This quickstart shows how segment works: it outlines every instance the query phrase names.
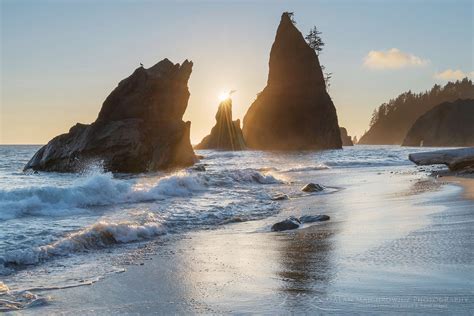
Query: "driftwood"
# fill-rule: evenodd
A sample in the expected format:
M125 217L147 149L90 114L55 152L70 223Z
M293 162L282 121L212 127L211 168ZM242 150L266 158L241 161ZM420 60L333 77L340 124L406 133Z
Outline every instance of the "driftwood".
M434 151L429 152L415 153L409 155L409 159L413 162L418 165L423 165L444 164L448 166L450 170L454 171L463 169L468 168L474 168L474 147L469 147L471 148L466 148Z

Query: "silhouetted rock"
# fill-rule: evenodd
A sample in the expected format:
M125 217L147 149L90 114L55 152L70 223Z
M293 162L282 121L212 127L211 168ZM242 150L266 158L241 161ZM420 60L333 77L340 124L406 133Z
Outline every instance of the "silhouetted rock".
M192 166L192 170L201 172L206 171L206 169L204 165L197 165L193 167Z
M299 218L299 219L293 216L288 217L288 218L283 221L274 224L271 228L272 231L280 231L291 230L299 228L301 224L318 222L330 220L330 217L327 215L304 215Z
M310 223L324 221L330 220L330 217L327 215L304 215L299 218L299 221L302 223Z
M435 151L410 154L409 157L410 160L418 165L423 165L444 164L448 166L450 170L455 171L463 169L470 169L474 168L474 148L460 148L462 149L441 150Z
M423 115L416 121L407 134L402 146L422 146L441 147L445 146L450 147L461 147L474 146L474 100L470 99L468 100L458 100L452 103L446 102L437 106Z
M234 150L241 150L245 149L245 144L240 126L240 120L232 121L232 100L229 98L220 103L215 117L216 119L216 124L212 129L210 135L206 136L199 144L194 147L197 149L211 149Z
M291 216L286 219L285 220L274 224L271 228L272 231L282 231L295 229L299 227L301 223L296 217Z
M190 94L187 85L192 69L192 62L184 61L182 65L172 63L167 58L148 69L139 67L127 78L121 81L104 102L96 121L89 125L77 124L70 129L69 133L57 136L39 150L27 164L25 169L65 172L73 172L81 169L92 162L102 162L105 169L118 172L143 172L172 167L193 165L195 157L190 141L190 122L183 122L182 117L186 109Z
M352 146L354 145L350 136L349 137L347 131L344 127L340 127L340 132L342 144L344 146Z
M305 185L301 190L305 192L319 192L324 190L324 186L323 188L321 185L313 183L308 183L310 184Z
M306 42L291 20L289 14L283 13L270 54L267 85L250 107L244 118L243 127L244 138L247 146L254 149L282 150L318 149L341 148L341 142L336 110L330 97L327 92L323 74L316 53Z
M452 102L459 99L474 99L474 86L471 80L466 78L460 81L449 82L443 87L438 85L434 85L431 90L420 93L414 93L410 91L401 94L397 97L381 105L374 112L371 119L370 128L360 139L358 144L381 144L398 145L402 144L409 130L418 118L440 104L446 102Z

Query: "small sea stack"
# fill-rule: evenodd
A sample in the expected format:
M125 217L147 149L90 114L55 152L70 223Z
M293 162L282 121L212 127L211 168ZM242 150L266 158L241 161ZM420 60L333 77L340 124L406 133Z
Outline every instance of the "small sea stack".
M239 150L243 150L246 148L239 120L232 121L232 99L229 97L222 101L219 105L215 118L216 118L216 125L211 129L211 133L202 140L199 144L195 146L195 149L214 149L235 151Z
M336 109L326 89L326 85L321 67L315 50L308 45L300 31L296 27L291 18L291 13L286 12L282 15L270 53L268 78L266 87L258 94L256 99L251 105L243 120L243 133L246 144L249 148L266 150L298 150L321 149L338 149L342 147Z
M180 65L165 59L147 69L139 66L128 78L123 79L105 100L96 121L89 125L79 123L72 127L68 133L57 136L40 149L26 165L24 169L61 172L75 172L80 171L92 163L99 163L108 171L130 173L152 171L169 168L192 165L196 159L190 140L190 122L184 122L182 118L187 106L190 95L187 84L192 71L193 62L186 60Z
M354 144L350 136L349 136L347 131L346 128L342 127L340 127L340 132L342 144L344 146L353 146Z

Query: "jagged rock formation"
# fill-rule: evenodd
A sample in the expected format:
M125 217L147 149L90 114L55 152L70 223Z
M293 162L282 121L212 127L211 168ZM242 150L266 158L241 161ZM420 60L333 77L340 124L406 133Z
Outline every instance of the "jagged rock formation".
M240 120L232 121L232 101L230 97L220 103L215 117L216 119L216 124L212 129L210 135L206 136L199 144L194 147L197 149L211 149L234 150L242 150L246 148L240 125Z
M250 107L244 118L243 125L243 132L245 141L248 147L257 149L278 150L322 149L341 148L341 142L336 110L330 97L327 92L323 75L316 53L306 42L301 34L292 22L288 13L283 13L270 54L267 85Z
M388 102L383 104L377 109L373 113L370 125L370 129L360 138L358 144L379 144L398 145L402 144L408 131L418 118L441 103L448 102L452 102L459 99L474 99L474 86L471 80L466 78L460 81L449 82L443 87L435 84L431 90L420 93L413 93L410 91L403 93L396 98Z
M350 136L348 136L348 132L347 131L344 127L340 127L340 132L342 144L344 146L352 146L354 145Z
M102 162L105 169L116 172L141 172L157 170L171 167L193 165L195 157L190 141L190 122L183 122L182 117L187 107L187 103L190 95L187 85L192 69L192 62L184 61L182 65L173 63L166 58L149 69L141 67L137 69L127 78L121 81L104 102L96 121L89 125L75 124L68 133L55 137L38 151L26 165L24 169L64 172L76 172L92 162Z
M474 146L474 100L469 99L467 100L458 100L452 103L448 102L440 104L420 117L411 128L404 139L403 146L452 147L461 147Z

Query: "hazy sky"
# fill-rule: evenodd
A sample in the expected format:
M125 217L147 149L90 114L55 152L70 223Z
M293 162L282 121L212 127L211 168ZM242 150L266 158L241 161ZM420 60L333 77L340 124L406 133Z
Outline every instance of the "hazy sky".
M189 59L195 63L189 84L191 95L184 119L192 121L191 142L196 143L211 130L218 103L218 95L224 90L237 90L233 97L234 116L242 119L250 104L266 84L269 54L282 11L294 11L298 27L304 34L315 24L322 32L326 46L319 59L333 75L330 93L336 106L340 125L346 127L351 135L361 135L367 128L374 107L406 90L419 91L430 88L434 83L445 83L447 79L473 75L474 68L473 27L473 1L354 1L116 1L41 1L1 0L1 74L0 143L44 143L58 134L66 132L76 122L89 123L95 120L103 101L121 79L131 74L141 61L147 68L166 57L176 63Z

